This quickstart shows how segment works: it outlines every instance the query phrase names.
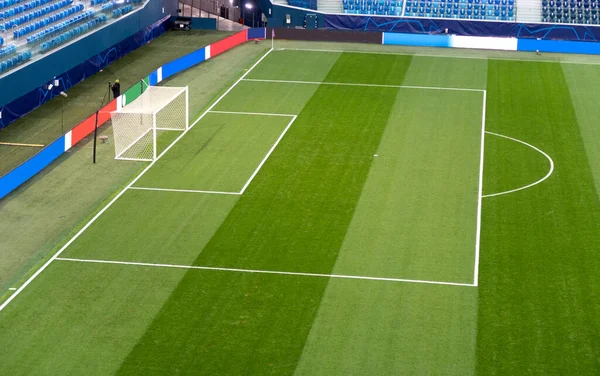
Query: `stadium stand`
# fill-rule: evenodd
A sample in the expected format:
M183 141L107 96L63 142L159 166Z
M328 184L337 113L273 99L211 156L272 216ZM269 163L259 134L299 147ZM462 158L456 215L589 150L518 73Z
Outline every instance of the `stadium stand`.
M40 17L51 13L67 6L71 4L74 0L62 0L39 9L23 15L19 17L13 19L0 25L0 30L4 31L12 29L14 26L18 26L33 20Z
M2 0L4 1L0 1L0 9L7 8L20 3L24 1L25 0Z
M379 15L384 15L401 16L403 3L402 0L361 0L342 0L342 2L344 13L356 14Z
M16 52L16 46L14 45L8 45L0 49L0 57L12 54L12 53Z
M100 12L112 12L112 18L118 18L128 14L134 10L136 6L141 5L142 0L127 0L121 1L103 0L0 0L0 75L26 62L42 56L56 47L68 42L109 21L107 15Z
M600 24L598 15L599 1L597 0L568 0L562 1L546 0L542 0L542 22L561 23L592 24Z
M5 31L10 29L13 25L19 25L15 22L19 22L23 23L28 21L30 16L36 12L28 12L40 6L51 2L51 0L34 0L11 8L9 8L1 12L0 13L0 19L5 19L3 20L12 19L0 26L0 31ZM12 18L27 11L28 13L14 19Z
M317 8L317 0L289 0L289 5L304 8L316 10Z
M426 1L406 0L405 16L412 17L420 17L437 18L441 17L459 19L488 20L515 21L515 0L450 0Z
M26 61L30 60L32 56L31 50L26 50L14 56L4 60L0 61L0 73L3 73L8 70L12 69L12 68L21 64Z
M409 17L446 18L463 19L515 21L515 0L427 0L406 0L404 16ZM382 15L401 16L403 4L401 0L395 1L391 0L342 0L344 13L351 14Z
M40 20L34 23L32 23L23 28L19 29L13 31L13 37L16 39L56 22L69 16L77 13L83 11L84 7L83 4L78 4L57 13L53 15Z
M32 44L41 40L50 35L67 29L71 26L77 23L90 18L95 15L96 11L92 9L84 12L78 15L67 20L50 27L42 30L31 36L27 37L27 43Z
M114 2L112 1L104 4L102 4L101 9L103 12L112 10L117 4Z
M133 10L133 6L131 5L127 5L113 10L113 17L119 17L123 15L128 13Z
M40 50L42 53L54 48L59 45L64 43L86 32L96 26L107 21L106 15L101 15L93 19L68 31L61 34L45 42L41 43Z

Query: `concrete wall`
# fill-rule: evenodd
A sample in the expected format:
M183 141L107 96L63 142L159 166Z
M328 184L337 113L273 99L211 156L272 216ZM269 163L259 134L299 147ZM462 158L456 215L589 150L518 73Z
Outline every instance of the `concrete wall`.
M263 13L268 17L267 27L284 28L288 27L293 28L297 26L303 27L304 23L305 14L317 14L318 26L320 28L324 27L324 15L311 10L297 8L275 4L273 4L268 0L258 0L259 6ZM291 22L289 25L285 23L287 13L291 18Z

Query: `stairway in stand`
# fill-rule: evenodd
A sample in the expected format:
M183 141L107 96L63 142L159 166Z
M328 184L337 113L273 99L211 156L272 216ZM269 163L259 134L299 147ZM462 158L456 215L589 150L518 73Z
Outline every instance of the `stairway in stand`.
M538 23L542 21L542 8L540 0L517 0L515 4L516 10L516 21L522 23Z
M317 7L318 11L326 13L343 13L343 9L341 0L318 0L318 5Z

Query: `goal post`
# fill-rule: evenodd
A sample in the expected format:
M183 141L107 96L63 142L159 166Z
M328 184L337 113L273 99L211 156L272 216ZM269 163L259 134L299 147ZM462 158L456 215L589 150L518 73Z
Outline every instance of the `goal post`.
M189 127L189 100L188 87L164 87L150 86L134 101L118 110L111 113L115 148L115 159L143 161L152 161L157 159L157 139L162 131L186 131Z

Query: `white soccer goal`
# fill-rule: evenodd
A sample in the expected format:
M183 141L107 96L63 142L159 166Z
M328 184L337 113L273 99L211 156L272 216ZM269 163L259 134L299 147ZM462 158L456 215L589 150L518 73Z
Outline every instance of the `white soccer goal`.
M143 161L154 161L157 157L157 131L186 131L189 126L189 108L188 87L160 87L152 86L131 103L116 111L111 113L115 148L115 159Z

